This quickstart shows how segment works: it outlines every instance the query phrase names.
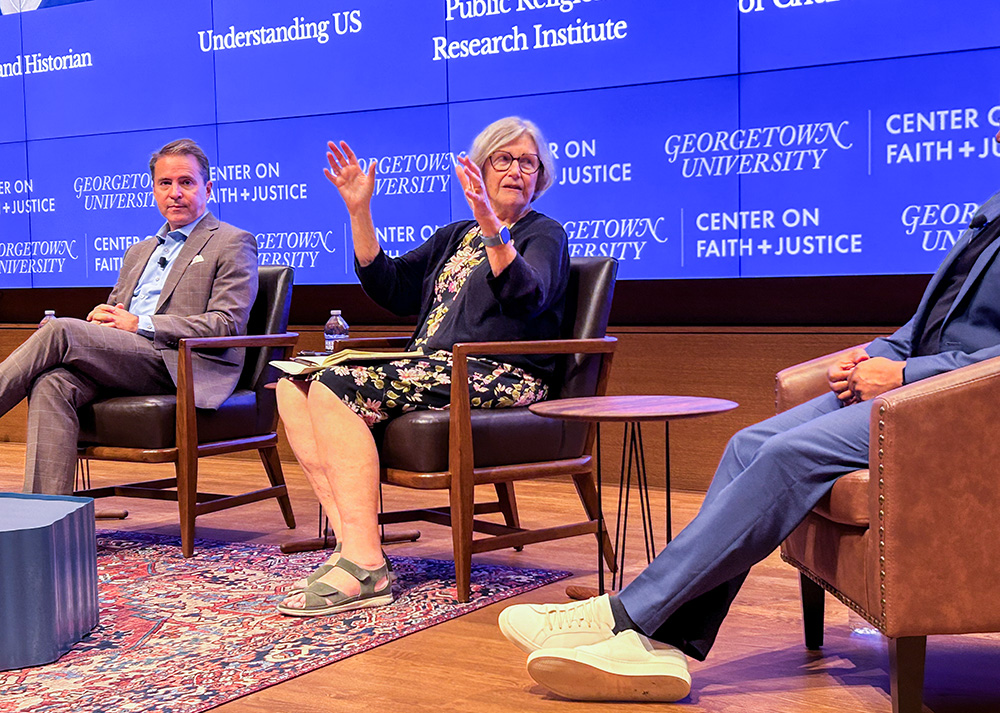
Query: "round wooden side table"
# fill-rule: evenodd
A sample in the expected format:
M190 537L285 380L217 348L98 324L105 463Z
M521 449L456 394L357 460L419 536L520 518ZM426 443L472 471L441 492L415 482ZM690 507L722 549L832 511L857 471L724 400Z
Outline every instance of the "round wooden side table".
M634 471L639 495L647 562L651 562L656 553L641 428L642 422L664 422L665 441L666 541L672 538L670 495L670 466L669 425L671 421L703 417L735 409L739 404L729 400L715 398L663 395L622 395L573 398L538 402L528 407L536 415L564 420L597 422L596 449L598 498L601 503L601 448L600 425L604 422L620 422L625 424L621 461L614 549L618 571L612 574L612 589L620 589L623 584L625 552L625 542L632 477ZM594 596L591 588L571 586L566 589L570 597L579 598ZM604 594L604 567L599 546L598 550L599 594ZM598 523L598 542L603 541L603 514Z

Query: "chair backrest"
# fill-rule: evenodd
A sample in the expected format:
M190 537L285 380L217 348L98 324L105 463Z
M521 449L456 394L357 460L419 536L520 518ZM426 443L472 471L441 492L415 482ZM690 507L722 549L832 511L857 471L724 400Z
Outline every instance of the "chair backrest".
M617 270L617 260L610 257L580 257L570 259L570 273L567 288L562 337L579 339L600 338L605 337L611 307ZM558 358L555 373L555 380L558 385L552 398L568 398L593 395L597 387L602 355L583 355L577 354Z
M287 331L293 283L293 269L287 266L276 265L258 267L259 289L248 319L247 335L281 334ZM246 351L243 371L237 388L254 390L260 393L266 383L277 381L277 371L267 363L274 358L272 348L251 348Z

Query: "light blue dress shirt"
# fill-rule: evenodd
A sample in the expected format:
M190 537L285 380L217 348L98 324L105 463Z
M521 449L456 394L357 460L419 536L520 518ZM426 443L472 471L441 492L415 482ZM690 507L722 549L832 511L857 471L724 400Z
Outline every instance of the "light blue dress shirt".
M129 311L138 317L138 333L152 340L155 332L151 317L155 311L164 284L177 256L181 250L187 238L205 215L204 212L200 217L188 224L172 231L169 230L169 224L165 223L156 234L159 244L152 253L133 293Z

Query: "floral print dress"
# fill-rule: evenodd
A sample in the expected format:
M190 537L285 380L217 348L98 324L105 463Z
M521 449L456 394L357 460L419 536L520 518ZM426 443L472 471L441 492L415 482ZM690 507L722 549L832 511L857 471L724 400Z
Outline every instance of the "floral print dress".
M311 379L319 381L334 392L370 426L416 409L445 409L450 403L452 356L451 351L439 350L421 357L379 363L341 364L313 374ZM519 367L483 358L469 358L468 364L472 408L498 408L524 406L545 399L549 387L539 379ZM443 322L471 272L487 259L479 228L474 225L463 238L456 252L448 261L436 280L434 305L410 346L411 350L420 350Z

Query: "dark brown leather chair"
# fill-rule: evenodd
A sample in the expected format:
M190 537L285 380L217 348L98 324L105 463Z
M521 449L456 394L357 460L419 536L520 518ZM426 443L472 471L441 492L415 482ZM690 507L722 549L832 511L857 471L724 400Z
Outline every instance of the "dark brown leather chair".
M470 409L466 358L470 356L537 353L559 355L550 399L604 395L616 341L606 334L618 262L611 258L572 258L563 338L551 341L468 343L454 345L451 402L449 411L416 411L391 420L375 433L379 448L383 483L410 488L449 490L451 506L381 513L380 522L388 524L421 520L452 527L458 599L469 601L472 554L596 532L600 515L592 458L595 425L537 417L526 408L496 409ZM532 530L520 528L513 485L516 480L571 475L587 517L584 521ZM339 344L353 348L400 347L408 338L350 340ZM498 496L496 502L474 503L474 486L492 483ZM608 566L613 567L613 551L605 530L603 547ZM476 519L476 515L501 512L505 523ZM474 531L491 536L474 539Z
M182 339L179 344L178 386L176 395L132 396L115 397L97 401L81 409L80 457L84 459L175 464L175 477L76 491L76 495L95 497L118 496L178 501L183 555L190 558L194 548L195 518L204 514L270 498L276 498L288 528L296 526L277 450L277 411L274 391L264 387L277 379L277 372L267 362L285 357L295 345L298 334L286 332L291 299L293 270L284 266L259 267L259 291L249 317L247 336ZM236 390L216 411L194 408L195 385L190 367L193 349L247 347L244 365ZM199 457L257 449L271 486L234 496L197 492Z
M824 589L859 614L889 639L890 687L894 713L919 713L922 709L924 666L927 635L1000 632L1000 601L995 594L1000 585L1000 491L997 487L997 464L1000 460L1000 443L993 426L1000 421L1000 359L993 359L891 390L874 400L871 418L869 468L840 477L831 491L781 545L782 558L800 570L806 646L814 650L823 644ZM845 352L840 352L784 370L777 375L776 404L780 412L826 391L826 369Z

